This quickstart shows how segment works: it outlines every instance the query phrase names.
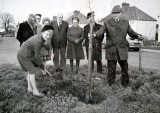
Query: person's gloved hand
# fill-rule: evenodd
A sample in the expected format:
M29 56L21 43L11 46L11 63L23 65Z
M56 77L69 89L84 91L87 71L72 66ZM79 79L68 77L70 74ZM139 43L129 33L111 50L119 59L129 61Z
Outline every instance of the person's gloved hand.
M96 36L95 32L94 34L93 32L92 37L95 38ZM92 34L88 33L88 37L91 37L91 35Z
M51 74L47 69L43 69L45 70L42 70L42 74L44 75L49 74L47 75L51 76Z
M45 75L48 73L44 70L42 70L42 74Z
M140 33L138 36L138 40L143 40L144 39L142 35Z
M82 43L82 46L86 46L86 44L84 40Z
M44 46L48 51L50 48L49 44L45 44Z
M48 50L50 49L50 46L47 42L46 40L43 46Z
M51 39L49 38L50 39L46 39L43 45L48 51L50 48L51 43Z
M97 34L93 33L93 37L96 37L96 35Z

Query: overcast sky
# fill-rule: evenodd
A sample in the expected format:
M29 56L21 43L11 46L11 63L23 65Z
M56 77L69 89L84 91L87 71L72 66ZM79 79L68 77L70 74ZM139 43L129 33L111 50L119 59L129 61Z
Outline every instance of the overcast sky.
M15 17L16 23L19 22L21 22L27 20L28 15L31 13L35 14L36 13L40 13L44 16L43 17L49 16L48 17L52 18L53 15L57 15L58 12L62 12L64 14L64 18L67 18L74 10L78 10L84 14L85 15L90 11L88 7L88 0L0 0L0 13L6 12L10 13ZM120 5L124 2L126 2L130 4L130 6L135 6L137 7L151 16L156 19L158 19L158 15L160 15L160 0L91 0L89 1L93 1L91 5L92 10L94 10L96 15L96 19L99 19L104 17L109 14L114 5Z

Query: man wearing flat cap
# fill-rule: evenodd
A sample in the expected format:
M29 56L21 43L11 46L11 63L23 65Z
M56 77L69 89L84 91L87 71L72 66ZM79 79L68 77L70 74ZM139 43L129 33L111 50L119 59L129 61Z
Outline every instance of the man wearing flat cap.
M92 42L93 51L92 54L92 71L94 68L94 61L96 61L97 65L97 72L101 74L102 74L102 61L101 63L102 57L102 49L101 45L102 47L102 42L104 37L103 33L99 38L94 38ZM95 17L94 12L91 12L87 14L87 18L89 22L89 23L93 23L93 33L97 32L101 27L101 25L96 23L94 17L94 15ZM90 24L86 24L88 25L84 26L84 35L85 41L84 46L85 44L87 57L88 59L88 55L89 39L88 35L90 32ZM91 17L92 15L93 13L93 18Z
M129 82L128 67L128 49L129 45L127 40L126 39L127 33L130 37L135 38L142 38L140 34L137 33L132 30L129 24L129 21L121 18L120 19L122 10L119 5L116 5L112 10L112 17L107 21L103 23L105 24L101 27L102 28L93 35L98 37L100 36L106 32L106 56L108 71L108 77L107 75L108 82L110 86L115 82L116 74L116 68L117 62L120 64L122 76L121 78L121 82L124 87L128 87L127 86Z

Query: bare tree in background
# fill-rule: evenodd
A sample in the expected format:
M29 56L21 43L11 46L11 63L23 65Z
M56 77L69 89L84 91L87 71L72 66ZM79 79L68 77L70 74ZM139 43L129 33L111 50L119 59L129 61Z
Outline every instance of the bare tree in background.
M9 13L4 13L0 14L0 27L5 30L6 34L7 32L8 34L9 30L15 31L15 21L13 15Z

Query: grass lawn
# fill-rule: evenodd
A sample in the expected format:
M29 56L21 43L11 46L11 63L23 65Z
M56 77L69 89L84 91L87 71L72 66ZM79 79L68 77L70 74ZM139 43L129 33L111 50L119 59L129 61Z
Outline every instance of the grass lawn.
M90 104L86 104L85 97L88 84L86 80L87 80L87 66L85 65L80 67L80 71L79 74L74 74L74 75L69 72L70 69L68 65L66 71L63 75L62 73L63 80L60 80L58 77L59 74L54 72L54 67L50 66L49 65L48 70L52 73L52 77L40 75L36 76L38 89L46 95L41 98L35 97L31 94L27 92L27 83L25 79L24 74L19 67L9 64L0 65L0 113L159 113L160 109L160 74L152 71L143 71L142 76L138 75L138 69L129 69L130 79L130 83L128 88L123 88L121 84L120 76L120 72L119 68L116 73L117 73L117 78L115 83L113 86L109 87L106 81L106 72L102 75L97 75L94 70L92 77L92 82L91 93L92 97L90 100ZM103 70L107 67L103 66ZM101 80L97 79L98 76Z
M1 53L0 60L0 64L7 63L18 65L19 65L17 59L16 53L17 53L20 46L19 47L19 42L17 41L15 37L0 37L0 55Z

